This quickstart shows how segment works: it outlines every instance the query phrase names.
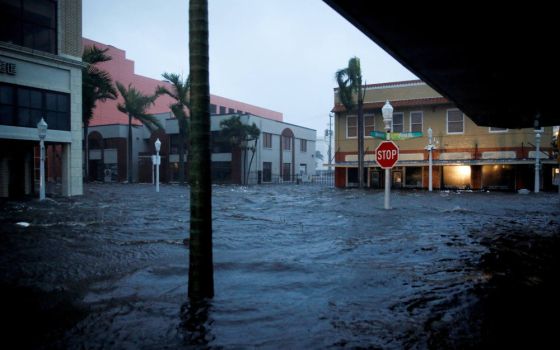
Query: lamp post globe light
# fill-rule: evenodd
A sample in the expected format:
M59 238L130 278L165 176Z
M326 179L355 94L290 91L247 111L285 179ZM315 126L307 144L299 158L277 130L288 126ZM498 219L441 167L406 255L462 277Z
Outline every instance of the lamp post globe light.
M385 129L388 134L387 136L387 140L390 140L390 136L389 134L391 130L391 126L393 117L393 113L394 109L388 100L387 100L385 104L382 109L383 121L384 121Z
M386 140L388 141L391 139L390 135L392 123L394 109L388 100L387 100L385 104L382 109L382 114L386 132ZM384 209L391 209L390 199L391 181L391 169L387 168L385 171L385 186Z
M159 174L160 158L159 151L160 153L161 143L161 142L158 137L154 145L155 145L156 155L156 192L159 192Z
M39 201L45 200L45 169L44 165L45 157L45 152L44 141L46 137L48 125L42 117L37 125L39 140L40 138L40 181L39 188L40 186Z

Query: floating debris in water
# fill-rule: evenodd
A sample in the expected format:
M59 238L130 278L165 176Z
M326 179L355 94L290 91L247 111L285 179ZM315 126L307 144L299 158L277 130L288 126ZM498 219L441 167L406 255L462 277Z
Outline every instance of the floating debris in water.
M30 226L30 223L26 222L17 222L16 225L22 227L26 228Z

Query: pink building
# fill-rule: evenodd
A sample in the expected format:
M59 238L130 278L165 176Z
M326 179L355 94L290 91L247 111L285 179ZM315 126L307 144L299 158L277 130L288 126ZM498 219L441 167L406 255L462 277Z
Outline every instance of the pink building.
M127 58L124 50L85 38L83 38L83 46L89 46L94 45L99 48L103 49L108 48L107 54L111 56L113 60L99 64L100 68L108 72L111 76L114 82L119 82L126 86L131 83L135 88L147 94L152 94L158 85L170 87L169 83L139 75L134 73L134 61ZM211 107L211 114L233 114L231 113L251 114L278 121L283 121L283 117L282 113L215 95L211 95L210 99ZM94 117L89 126L120 124L128 124L128 119L126 115L118 111L117 104L123 100L119 95L119 100L108 100L105 102L99 102L94 112ZM169 106L173 101L169 96L160 96L153 107L148 111L151 114L158 114L171 112Z
M88 174L89 180L103 181L125 181L127 177L127 136L128 116L118 110L117 106L122 100L121 96L116 100L108 100L104 102L98 102L89 126L88 135ZM153 153L153 142L157 137L163 142L162 152L170 154L162 159L162 181L172 181L177 178L178 170L178 156L176 151L178 129L176 121L169 107L175 101L169 97L162 94L147 112L157 116L165 127L165 131L160 131L150 134L138 122L133 120L134 125L132 145L133 161L131 168L134 181L149 181L150 175L151 162L149 154ZM99 67L110 74L114 82L119 82L126 86L130 84L145 94L153 94L158 86L166 86L171 89L171 84L161 80L154 79L139 75L134 73L134 61L127 58L124 50L88 39L83 38L83 46L89 46L94 45L99 48L108 49L107 54L112 57L111 61L100 63ZM282 113L214 95L210 95L210 113L214 115L237 114L248 114L279 122L283 121Z

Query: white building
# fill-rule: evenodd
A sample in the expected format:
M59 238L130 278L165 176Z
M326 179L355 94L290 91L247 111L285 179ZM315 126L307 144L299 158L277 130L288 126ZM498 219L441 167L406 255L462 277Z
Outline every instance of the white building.
M212 150L212 175L214 183L252 184L309 181L315 173L316 130L249 114L224 114L211 116ZM133 126L133 173L139 182L152 182L152 164L151 155L155 153L154 143L157 138L162 142L160 153L161 158L160 177L161 182L177 182L179 172L178 135L179 131L177 121L170 112L156 115L165 129L151 133L145 126ZM125 181L127 126L116 124L90 127L89 133L90 149L90 175L97 175L96 179L105 179L109 168L111 181ZM230 143L220 139L220 122L238 115L242 123L248 125L255 124L261 132L256 144L251 140L243 149L233 149ZM184 156L186 173L188 171L188 150Z
M316 134L315 130L296 125L252 115L241 115L241 121L247 125L255 124L261 131L260 137L257 141L254 153L250 150L241 153L240 166L242 177L239 183L246 184L309 181L311 175L315 175L316 163L315 164ZM215 134L219 133L221 121L232 117L232 115L216 115L212 117L211 129ZM215 153L212 162L230 158L232 169L236 169L237 160L229 153ZM234 180L236 173L232 173Z
M81 47L81 0L35 0L32 7L21 1L3 2L0 12L0 23L9 24L9 30L0 32L0 197L13 197L36 194L38 190L39 157L37 124L43 117L49 127L46 136L47 158L47 179L61 178L62 195L82 195L82 144Z

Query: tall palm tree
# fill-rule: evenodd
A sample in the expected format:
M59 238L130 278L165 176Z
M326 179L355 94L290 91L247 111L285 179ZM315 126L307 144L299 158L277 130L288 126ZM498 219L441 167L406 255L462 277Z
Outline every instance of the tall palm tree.
M157 97L156 95L145 95L130 84L126 87L119 82L115 82L119 92L123 99L123 103L119 103L117 107L119 111L128 115L128 164L127 168L128 178L128 182L132 183L132 120L133 118L139 121L153 131L159 128L163 128L161 124L156 117L146 112L149 107L154 104Z
M260 130L254 122L252 125L243 124L241 121L240 116L232 116L231 118L223 120L220 123L222 140L230 143L233 148L244 149L244 158L246 161L247 150L252 150L252 155L248 169L250 169L256 149L256 144L260 134ZM248 172L245 163L244 166L244 170L243 183L247 184L248 180ZM248 143L254 140L254 145L249 147Z
M178 74L170 73L163 73L162 77L170 82L172 86L172 91L168 90L166 87L160 86L156 89L156 95L166 94L176 101L170 107L174 115L178 122L179 130L179 181L182 186L185 182L184 169L185 141L189 132L189 122L186 111L190 109L190 80L188 76L184 81Z
M93 112L96 106L97 101L104 101L108 99L117 99L117 92L112 82L110 74L96 66L99 63L111 60L111 56L106 54L108 49L100 49L94 45L85 47L82 56L82 61L86 64L82 71L82 119L84 135L85 165L85 178L88 179L89 167L88 160L89 156L88 143L88 130L90 122L93 117Z
M190 169L189 173L191 189L190 202L190 238L188 296L192 299L212 298L214 293L212 244L212 212L210 130L209 56L208 25L208 0L189 0L189 53L191 88L191 102Z
M364 180L363 176L364 170L364 130L363 109L363 105L365 90L362 84L362 76L359 57L352 57L348 63L348 67L338 70L335 75L338 85L340 102L344 105L347 114L353 113L357 113L358 151L358 172L359 188L363 188L364 184Z

